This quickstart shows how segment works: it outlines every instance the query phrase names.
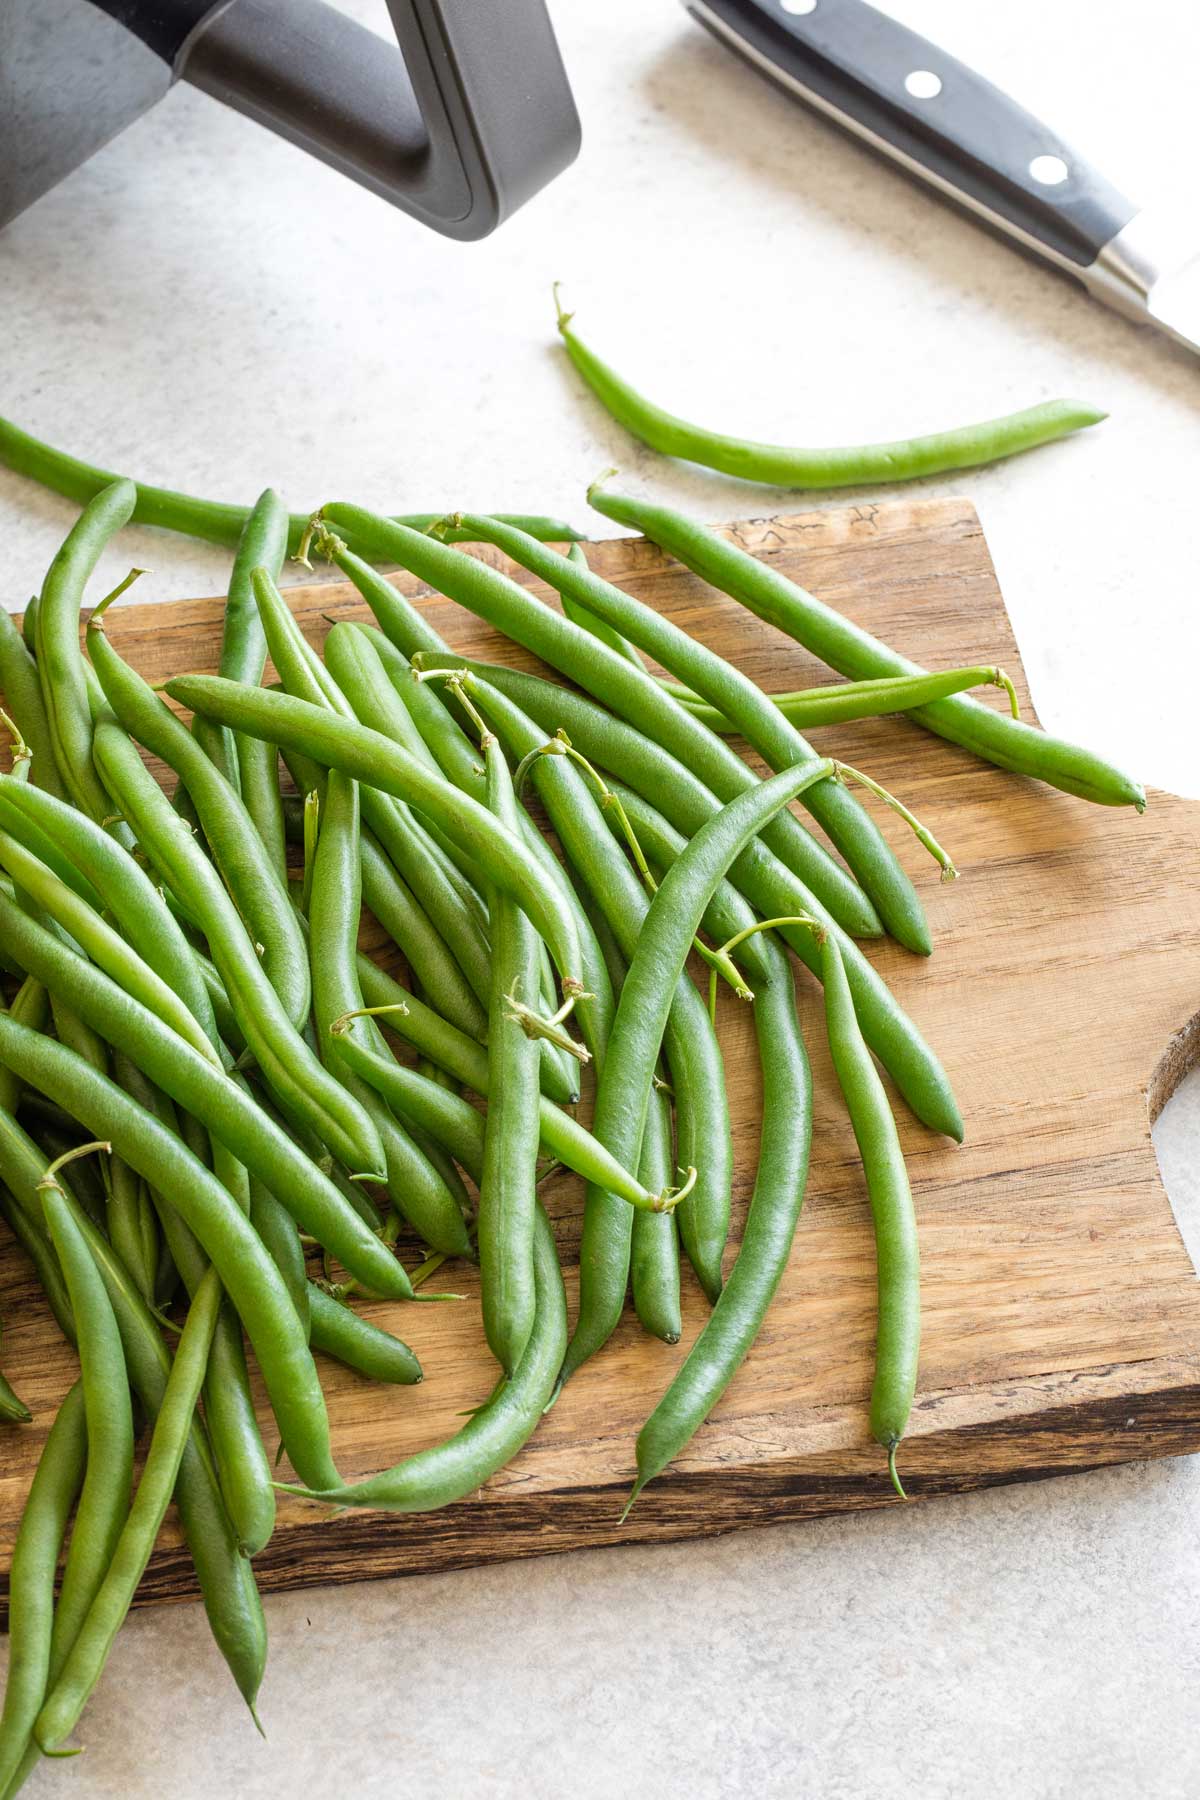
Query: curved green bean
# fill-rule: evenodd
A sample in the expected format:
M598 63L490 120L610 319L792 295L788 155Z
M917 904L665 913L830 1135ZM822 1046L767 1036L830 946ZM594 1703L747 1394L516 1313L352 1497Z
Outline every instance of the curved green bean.
M853 721L907 711L984 685L1006 689L1012 718L1020 717L1013 683L1001 668L981 665L920 675L891 677L810 688L768 695L771 702L795 726L814 726ZM727 735L738 732L734 722L680 684L664 680L663 685L711 729Z
M684 1447L719 1400L752 1345L787 1264L804 1196L812 1131L811 1074L797 1016L793 979L785 952L767 939L762 946L770 966L768 979L758 986L753 1004L763 1096L758 1168L741 1245L721 1294L683 1364L637 1436L637 1478L629 1503Z
M77 1381L61 1404L35 1473L13 1548L9 1580L9 1656L3 1710L0 1716L0 1794L9 1794L18 1775L23 1779L33 1728L44 1697L50 1666L56 1568L69 1514L83 1479L87 1450L87 1434L82 1383Z
M315 1349L373 1380L392 1384L415 1385L423 1379L421 1365L412 1350L399 1339L359 1315L347 1304L335 1298L315 1284L310 1284L309 1301L312 1323L311 1343Z
M1053 400L972 425L889 442L820 448L787 447L752 441L712 431L671 414L645 398L579 339L571 324L572 315L558 309L558 329L571 362L612 417L638 439L660 454L690 461L748 481L795 489L827 489L914 480L949 471L982 466L1039 446L1101 422L1109 415L1078 400Z
M606 516L640 531L699 575L796 640L840 674L852 680L926 674L924 670L805 591L778 571L683 515L595 487L588 494L592 505ZM1144 789L1099 757L960 694L917 709L910 716L928 729L1004 769L1038 779L1077 796L1103 804L1145 807Z
M289 1492L341 1506L370 1507L400 1513L428 1511L465 1498L514 1457L534 1431L553 1392L567 1337L566 1303L551 1226L539 1204L536 1216L535 1251L536 1311L534 1325L520 1366L453 1437L361 1482L323 1490L288 1488Z
M203 499L139 481L130 520L213 543L235 546L253 510L245 505ZM42 442L9 421L0 419L0 460L10 468L77 502L84 503L121 477ZM536 515L509 515L535 534L556 541L570 541L581 535L563 521ZM294 555L309 526L309 515L302 512L288 515L288 552ZM434 512L401 515L399 521L417 530L424 530L443 515Z
M62 799L67 799L67 790L58 769L49 722L43 701L40 682L31 650L6 607L0 607L0 688L4 698L4 705L32 756L30 779Z
M250 584L251 572L260 566L277 576L287 551L289 519L278 493L267 487L249 513L239 535L227 592L218 672L227 678L258 684L262 680L266 656L266 643ZM259 811L251 805L244 778L243 755L247 740L238 741L233 734L212 728L202 719L195 735L210 758L241 795L261 832ZM255 743L255 794L263 793L258 747ZM270 833L273 814L269 809L266 816ZM277 841L267 847L277 849Z
M874 1227L878 1275L878 1326L870 1414L871 1433L887 1452L890 1475L898 1493L905 1497L896 1470L896 1451L905 1430L916 1386L920 1335L919 1249L910 1183L893 1115L884 1088L862 1037L838 947L831 938L822 946L827 1030L834 1067L846 1103L863 1164Z

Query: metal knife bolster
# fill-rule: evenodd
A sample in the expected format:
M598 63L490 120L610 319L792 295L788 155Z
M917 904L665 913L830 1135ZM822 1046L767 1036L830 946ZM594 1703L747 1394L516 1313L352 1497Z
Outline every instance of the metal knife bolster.
M1191 342L1196 332L1168 323L1152 300L1161 278L1194 258L1198 245L1178 243L1055 134L979 74L863 0L683 0L692 16L762 72L916 178L1031 252L1081 281L1106 303L1136 318L1153 321Z

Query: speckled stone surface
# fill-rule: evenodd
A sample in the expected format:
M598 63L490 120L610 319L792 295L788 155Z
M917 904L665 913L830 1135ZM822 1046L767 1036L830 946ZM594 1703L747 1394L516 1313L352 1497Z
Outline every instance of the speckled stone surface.
M714 519L797 506L793 498L659 463L634 448L579 390L554 349L549 281L561 277L594 344L664 401L756 435L818 442L899 435L1074 392L1111 408L1111 422L1077 442L927 489L970 492L983 517L1043 722L1102 748L1150 782L1200 794L1195 698L1200 369L960 221L768 89L668 5L622 0L589 9L560 0L554 9L583 114L587 147L576 168L490 242L464 247L441 242L197 94L182 90L0 237L0 410L45 436L140 475L226 498L251 497L270 479L299 507L339 494L406 509L467 505L549 510L586 522L585 481L608 463ZM156 1610L130 1622L84 1724L85 1758L38 1774L29 1789L126 1800L407 1795L414 1800L609 1800L636 1791L656 1799L857 1800L1193 1796L1199 1790L1200 1466L1182 1463L1116 1471L894 1512L658 1550L629 1550L268 1600L273 1653L262 1697L265 1746L240 1711L197 1607ZM1197 151L1193 87L1200 23L1174 0L1144 0L1133 18L1112 0L965 9L947 0L910 0L892 9L1020 94L1145 198L1185 188ZM66 526L67 507L0 471L0 599L22 606ZM1155 1137L1183 1232L1200 1254L1200 1082L1190 1082L1163 1115ZM123 538L111 572L146 561L143 599L214 590L222 580L222 554L140 532ZM345 7L380 23L381 0Z

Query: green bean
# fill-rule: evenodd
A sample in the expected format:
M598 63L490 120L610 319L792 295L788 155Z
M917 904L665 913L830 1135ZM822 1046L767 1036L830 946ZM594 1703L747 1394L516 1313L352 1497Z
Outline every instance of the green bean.
M488 1019L440 933L372 835L364 831L361 842L362 889L365 904L400 949L414 977L426 991L437 995L438 1008L448 1020L472 1037L485 1037Z
M23 1770L33 1727L43 1700L49 1671L56 1567L69 1515L83 1478L87 1449L87 1435L82 1384L77 1381L64 1399L49 1434L32 1483L13 1548L9 1580L9 1657L3 1711L0 1717L0 1795L14 1792L13 1781Z
M237 740L238 765L242 800L253 822L271 865L281 879L287 880L286 840L278 754L275 748L264 741L243 736Z
M32 755L31 780L63 799L67 799L67 791L58 770L50 728L33 655L7 608L0 607L0 684L6 707Z
M92 726L79 634L83 590L110 538L130 519L137 493L131 482L117 480L90 500L53 560L44 582L37 613L35 650L44 706L59 774L76 807L99 822L110 812L108 797L92 766Z
M757 779L730 747L694 719L647 674L534 598L526 590L480 561L428 538L380 520L358 508L339 503L323 509L330 526L367 539L372 553L395 560L501 630L607 704L669 752L679 757L724 801L757 785ZM810 837L797 818L785 810L764 833L765 842L812 887L847 930L860 935L879 935L880 922L870 901L842 867Z
M639 530L698 574L795 639L839 673L853 680L922 675L927 672L811 595L777 570L676 512L593 487L590 502L606 516ZM960 694L917 709L910 716L928 729L999 767L1043 780L1067 792L1104 804L1146 806L1143 788L1093 754Z
M255 944L261 946L261 965L289 1018L298 1028L308 1016L310 997L308 960L285 884L268 855L243 801L183 723L111 646L98 608L86 627L88 652L118 721L132 737L174 769L186 786L213 860Z
M230 575L224 618L218 673L229 678L257 685L262 679L266 656L266 644L250 585L251 572L261 565L277 576L287 550L288 518L278 494L269 487L260 496L241 529ZM202 719L195 737L227 780L241 793L258 827L259 817L249 803L242 764L247 740L239 742L232 734L213 729ZM261 764L256 745L252 756ZM267 847L273 850L279 846L277 839Z
M43 839L60 855L50 866L98 910L107 910L133 949L179 996L215 1046L218 1042L211 1001L191 946L160 892L130 855L95 823L50 797L0 774L0 822L45 862ZM72 884L63 863L87 884Z
M253 510L245 505L203 499L139 481L131 519L134 523L155 526L208 542L236 546ZM6 420L0 419L0 462L56 492L82 504L120 478L114 474L46 444ZM556 541L570 541L579 535L571 526L553 518L534 515L507 515L535 534ZM307 530L310 515L300 512L288 515L288 552L294 555ZM434 512L400 515L400 522L422 531L443 515Z
M711 1300L720 1292L722 1255L728 1227L732 1177L731 1133L721 1054L702 1002L687 974L681 971L665 1024L665 1052L675 1088L680 1164L697 1171L694 1186L679 1208L678 1230L698 1277ZM627 962L632 957L651 902L604 823L603 810L578 771L566 758L536 754L545 741L538 730L499 690L473 676L465 678L482 711L515 756L526 759L541 798L567 856L608 921ZM609 1195L595 1191L586 1202L581 1253L580 1317L602 1342L614 1328L622 1309L634 1221ZM603 1271L603 1280L593 1285L592 1269ZM637 1148L627 1157L630 1167L637 1167Z
M290 1488L286 1490L341 1506L372 1507L400 1513L428 1511L467 1497L516 1454L531 1436L552 1393L567 1340L566 1304L551 1225L539 1205L535 1238L536 1309L534 1327L519 1367L451 1438L357 1484L318 1491Z
M777 770L813 759L816 753L790 722L742 672L670 620L568 558L507 527L484 519L472 519L469 526L560 592L568 591L594 613L688 683L689 687L734 722L750 744ZM804 805L834 843L874 905L885 928L907 948L924 955L932 948L924 912L909 880L876 825L845 786L834 780L814 785L804 796ZM635 681L646 682L645 671L634 671Z
M624 1161L639 1155L654 1070L674 994L695 933L713 890L745 843L758 833L764 820L813 781L826 778L834 766L827 760L780 773L735 799L702 828L666 876L647 913L621 994L606 1063L598 1086L593 1127L597 1139ZM580 1249L581 1310L561 1372L564 1381L606 1341L619 1310L627 1273L628 1245L596 1232L592 1244Z
M482 1112L429 1075L360 1046L356 1040L342 1034L340 1041L347 1061L366 1080L371 1081L394 1112L411 1130L419 1132L441 1144L477 1185L482 1178L485 1122Z
M964 1126L944 1069L870 963L850 939L840 932L815 896L773 857L762 842L753 842L732 865L731 879L764 918L811 914L837 935L864 1035L915 1114L925 1124L961 1142ZM687 767L584 697L515 670L438 656L437 664L469 667L515 701L548 733L565 726L574 745L595 765L613 775L664 810L673 826L690 838L716 813L720 804ZM810 930L784 926L779 933L815 973L820 974L821 958Z
M312 1322L312 1344L316 1349L375 1381L405 1385L417 1385L423 1378L420 1362L410 1348L399 1339L363 1318L346 1303L333 1297L316 1284L310 1284L309 1300Z
M749 481L791 489L826 489L914 480L954 470L979 467L1053 441L1103 421L1109 415L1080 401L1062 399L1041 403L1001 417L958 428L889 442L820 448L787 447L733 437L684 420L647 400L581 341L571 325L572 316L558 308L558 329L572 363L611 416L634 436L660 454L680 458Z
M1003 670L993 666L974 666L922 675L887 677L881 679L821 686L768 695L771 702L797 728L852 721L906 711L985 685L1003 688L1009 697L1011 716L1019 719L1019 708L1012 682ZM682 685L665 680L661 683L709 728L724 734L735 734L738 728L734 722Z
M309 1328L309 1295L303 1246L293 1217L263 1182L252 1175L250 1182L252 1224L270 1254L291 1297L305 1330Z
M299 1473L302 1465L315 1473L308 1479L318 1486L336 1478L329 1447L328 1422L323 1398L298 1316L270 1258L250 1224L209 1171L174 1136L107 1079L69 1051L0 1015L0 1060L32 1086L58 1093L87 1130L104 1130L116 1149L152 1186L169 1192L175 1207L200 1240L248 1330L285 1445Z
M369 1086L361 1082L339 1055L329 1033L333 1023L363 1005L354 963L360 914L360 872L358 790L355 781L334 769L328 777L324 815L317 851L310 907L314 1012L320 1053L327 1067L346 1087L370 1119L383 1147L389 1197L430 1246L451 1255L469 1255L470 1241L457 1197Z
M51 991L63 985L105 1038L147 1072L154 1082L217 1136L240 1162L262 1179L303 1226L365 1284L393 1298L407 1298L411 1291L402 1267L357 1218L323 1173L234 1081L222 1075L98 969L77 957L0 895L0 927L26 964ZM168 1179L164 1190L174 1196L174 1183Z
M103 1282L65 1198L55 1180L56 1166L51 1162L39 1185L48 1231L68 1288L76 1330L88 1434L87 1464L56 1608L51 1647L51 1663L62 1657L75 1640L111 1559L129 1508L133 1468L134 1431L126 1365L115 1315ZM110 1149L108 1142L83 1149Z
M862 1160L875 1232L878 1288L878 1327L870 1415L871 1433L887 1453L890 1476L898 1493L905 1497L896 1470L896 1452L906 1426L916 1386L920 1331L919 1257L916 1221L907 1171L888 1097L861 1035L837 944L830 939L822 946L827 1030L834 1067L847 1107Z
M175 1355L139 1484L108 1569L59 1675L39 1712L33 1733L43 1751L53 1750L74 1728L97 1681L147 1565L175 1486L188 1439L220 1307L221 1289L215 1269L210 1271L195 1294Z
M630 1277L635 1312L644 1329L667 1344L677 1343L682 1333L680 1302L679 1227L675 1211L661 1214L640 1210L634 1214L631 1242ZM674 1166L671 1109L666 1093L655 1086L650 1098L638 1167L639 1180L651 1191L663 1191L671 1185Z
M539 982L538 939L514 900L496 890L491 897L492 943L492 982L488 1024L488 1105L478 1212L478 1236L484 1328L488 1344L507 1380L514 1376L533 1328L535 1307L533 1249L539 1139L539 1048L536 1038L527 1037L513 1011L514 997L536 1006ZM496 736L486 730L482 737L489 806L499 821L517 835L517 803L507 762Z
M183 705L303 753L396 796L433 817L484 866L490 879L519 901L550 948L567 995L581 993L578 931L574 914L558 890L551 891L530 851L478 804L377 733L290 696L243 689L218 677L192 676L170 681L167 692Z
M243 1033L267 1082L290 1117L313 1128L329 1149L353 1171L380 1170L383 1152L370 1120L303 1042L263 970L244 926L217 873L179 820L128 738L115 724L101 724L96 731L94 750L96 764L127 819L134 823L140 843L176 889L183 889L203 915L204 928Z
M5 1377L0 1372L0 1423L16 1424L30 1422L32 1415L28 1407L20 1398Z
M797 1016L793 980L786 953L767 939L760 945L770 965L769 978L758 986L753 1005L763 1096L758 1168L741 1245L720 1297L678 1373L639 1433L637 1444L637 1480L629 1503L680 1452L717 1403L754 1342L787 1264L804 1196L812 1129L811 1074Z

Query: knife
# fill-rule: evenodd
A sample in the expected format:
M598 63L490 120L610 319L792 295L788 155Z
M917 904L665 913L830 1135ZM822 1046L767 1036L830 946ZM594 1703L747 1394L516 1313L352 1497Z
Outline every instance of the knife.
M863 0L683 0L690 13L713 34L791 93L989 227L1077 281L1097 299L1139 323L1152 325L1193 351L1200 350L1200 244L1169 219L1140 209L1048 128L973 70Z

